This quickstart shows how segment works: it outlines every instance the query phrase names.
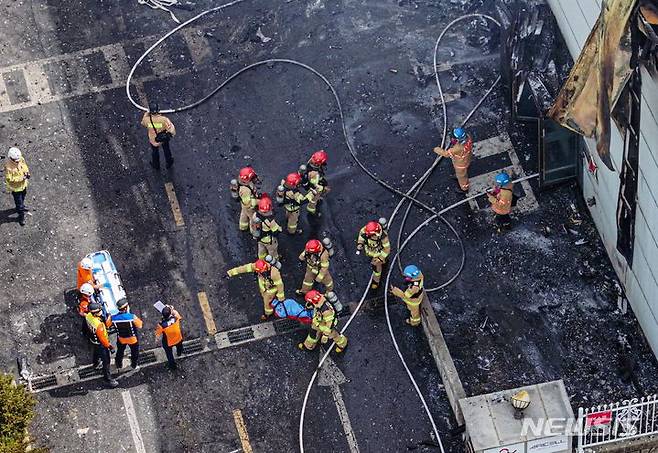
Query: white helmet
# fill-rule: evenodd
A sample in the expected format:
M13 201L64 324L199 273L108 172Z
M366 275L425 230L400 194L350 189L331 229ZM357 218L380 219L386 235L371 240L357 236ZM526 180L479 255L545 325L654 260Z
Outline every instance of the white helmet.
M11 147L8 152L8 156L11 160L16 161L16 162L20 160L22 156L22 154L19 148L15 147Z
M93 294L94 294L94 290L93 286L89 283L85 283L83 284L82 284L79 291L80 291L83 295L90 296Z
M93 266L93 262L91 258L87 257L86 257L81 260L80 264L82 268L87 270L91 270Z

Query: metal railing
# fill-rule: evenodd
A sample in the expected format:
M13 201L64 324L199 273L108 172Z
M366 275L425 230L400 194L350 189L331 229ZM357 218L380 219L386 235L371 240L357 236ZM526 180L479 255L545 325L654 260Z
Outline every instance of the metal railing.
M578 418L577 453L583 453L589 448L609 444L626 442L630 440L658 434L658 394L652 396L588 408L578 408Z

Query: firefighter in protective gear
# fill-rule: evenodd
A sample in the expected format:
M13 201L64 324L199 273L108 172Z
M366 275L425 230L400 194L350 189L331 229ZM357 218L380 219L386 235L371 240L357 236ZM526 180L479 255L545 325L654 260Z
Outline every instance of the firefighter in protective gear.
M366 255L370 258L373 271L371 289L378 289L383 269L391 250L388 234L379 222L375 221L370 221L360 231L357 240L357 254L365 248Z
M250 263L230 269L227 273L230 278L243 273L257 273L259 290L263 301L263 309L264 313L261 317L262 322L266 320L274 313L272 302L275 298L282 303L285 299L285 293L283 281L279 270L271 265L263 259L257 259L254 263Z
M13 147L8 150L8 158L4 166L5 181L8 191L11 193L14 200L16 211L18 215L18 221L21 226L25 226L25 213L27 210L24 203L28 185L28 181L31 177L29 169L23 156L19 148Z
M513 191L513 185L510 176L507 172L503 171L495 177L495 185L487 194L492 209L496 216L497 228L500 233L504 229L509 229L511 226L511 219L510 215L514 196Z
M424 295L424 278L422 273L418 267L414 265L409 265L404 268L403 273L407 287L404 291L392 285L390 288L391 293L402 300L405 304L410 313L410 317L406 319L406 323L412 326L419 326L421 323L421 313L420 308Z
M122 299L117 303L118 313L107 317L106 324L108 328L114 325L117 333L117 350L115 358L115 362L117 369L123 368L123 358L126 347L130 347L131 368L138 369L139 349L139 342L138 329L143 328L143 322L139 317L130 312L128 303L126 299Z
M299 349L311 351L315 349L319 339L322 344L326 344L330 339L336 343L335 353L340 353L346 348L348 341L347 337L339 333L336 328L338 321L335 309L322 293L312 290L305 294L305 300L308 308L313 307L313 317L309 332L304 342L298 344Z
M302 230L298 228L299 217L302 203L308 200L307 196L301 193L300 189L302 181L302 176L298 173L291 173L282 181L281 185L284 187L283 202L283 206L286 212L287 226L287 232L290 234L301 234Z
M472 139L462 127L454 128L449 147L446 149L439 147L434 147L434 152L441 156L451 158L458 183L461 191L465 193L469 192L469 187L468 168L471 163L473 143Z
M112 378L110 370L110 351L114 350L114 346L110 342L106 326L102 318L102 306L98 303L94 302L89 305L89 312L85 315L85 319L89 332L89 338L94 348L93 355L93 366L98 369L102 368L104 377L109 387L114 388L118 386L118 382Z
M239 187L238 190L238 195L241 207L241 210L239 220L239 229L242 231L248 231L250 220L254 215L260 196L257 190L256 185L258 178L257 174L252 167L245 167L240 170L238 180Z
M277 236L282 230L280 226L273 216L273 206L272 201L265 193L258 202L258 211L252 216L251 229L252 233L258 241L258 258L263 259L268 255L278 259L278 241Z
M320 201L330 190L325 175L325 171L328 160L328 155L323 149L314 153L308 161L308 172L306 176L307 177L308 197L309 201L307 207L308 213L312 215L321 215L317 211L317 206Z
M177 133L174 125L169 118L159 113L160 109L158 104L154 102L149 105L149 111L145 112L141 121L141 125L147 129L148 137L152 152L152 157L151 164L154 169L159 170L160 166L159 148L162 146L166 162L166 167L169 168L173 165L174 160L171 153L169 139ZM158 141L159 134L166 132L167 138L163 141Z
M323 284L325 288L325 292L333 291L334 283L331 275L329 271L330 261L329 251L325 249L320 241L316 239L310 239L305 246L305 250L299 255L299 260L306 263L306 270L301 289L296 291L297 294L307 294L313 287L314 281Z

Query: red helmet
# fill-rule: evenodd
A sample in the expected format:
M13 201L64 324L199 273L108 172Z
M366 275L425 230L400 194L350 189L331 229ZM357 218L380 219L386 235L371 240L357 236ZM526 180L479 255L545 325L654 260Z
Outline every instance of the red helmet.
M315 290L310 290L305 296L305 301L314 305L318 304L322 301L323 297L323 296L319 291Z
M241 169L239 173L239 178L241 182L248 183L254 181L257 177L257 175L255 171L252 167L248 166Z
M305 246L305 250L306 252L315 254L320 253L323 249L322 245L320 241L316 239L312 239L307 242Z
M271 267L269 263L262 259L259 259L254 262L254 270L258 273L260 274L269 271Z
M380 223L375 221L369 221L365 226L365 233L367 236L371 236L382 232L382 227Z
M289 188L295 188L300 184L302 180L302 176L298 173L292 173L288 174L285 180L285 186Z
M310 164L316 167L319 167L326 164L328 160L328 156L326 152L323 150L319 150L321 151L314 152L309 161Z
M263 194L259 201L258 202L258 211L264 214L272 211L272 201L270 197L266 194Z

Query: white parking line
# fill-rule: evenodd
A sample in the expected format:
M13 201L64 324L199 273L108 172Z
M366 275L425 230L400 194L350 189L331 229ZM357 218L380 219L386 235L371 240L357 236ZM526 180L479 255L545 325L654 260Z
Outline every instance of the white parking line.
M135 449L137 453L146 453L146 451L141 432L130 391L126 390L121 392L124 406L128 419Z

